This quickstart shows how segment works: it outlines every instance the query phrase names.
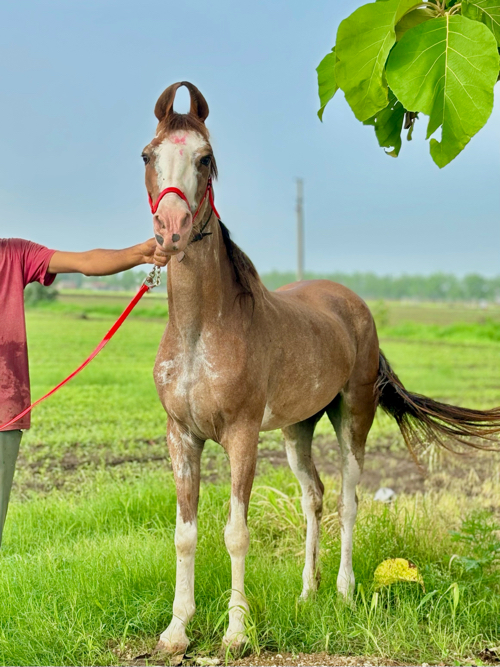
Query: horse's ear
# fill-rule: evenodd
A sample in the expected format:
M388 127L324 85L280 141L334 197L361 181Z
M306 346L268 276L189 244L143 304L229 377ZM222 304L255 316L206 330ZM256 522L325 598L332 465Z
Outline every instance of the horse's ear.
M190 109L190 113L194 115L203 122L205 121L209 114L209 108L207 103L204 97L197 87L190 83L185 81L181 83L189 90L191 101Z
M182 82L178 82L167 87L158 99L154 111L155 115L160 122L170 115L172 114L176 92L183 84Z
M189 90L191 102L190 107L190 113L203 122L204 122L209 113L208 105L205 99L199 90L191 83L183 81L171 85L161 94L155 106L155 115L160 122L173 113L173 106L176 93L179 87L184 86Z

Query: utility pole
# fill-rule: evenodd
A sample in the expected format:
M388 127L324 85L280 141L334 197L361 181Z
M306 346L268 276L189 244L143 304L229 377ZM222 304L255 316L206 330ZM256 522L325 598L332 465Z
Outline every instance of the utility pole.
M297 223L297 280L299 281L303 280L304 274L304 231L303 208L303 179L298 177L296 181L297 189L297 199L296 203Z

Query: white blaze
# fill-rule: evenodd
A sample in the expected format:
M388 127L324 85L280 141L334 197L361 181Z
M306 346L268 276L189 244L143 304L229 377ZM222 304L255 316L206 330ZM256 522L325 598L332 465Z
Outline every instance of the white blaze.
M184 193L190 203L192 214L196 209L198 204L195 200L198 182L197 159L207 147L207 142L200 134L194 131L183 131L179 130L171 134L158 146L154 148L155 161L154 165L156 171L159 192L169 187L176 187ZM170 194L166 196L176 196Z

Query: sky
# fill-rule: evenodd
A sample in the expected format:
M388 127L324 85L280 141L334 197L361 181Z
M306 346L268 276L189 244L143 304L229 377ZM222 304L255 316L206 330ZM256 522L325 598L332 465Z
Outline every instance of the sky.
M171 2L167 0L29 0L1 4L0 78L2 97L0 112L0 235L27 238L60 250L83 250L95 247L126 247L152 236L152 222L143 180L142 150L155 134L154 104L165 87L179 80L189 80L198 86L210 104L208 123L220 175L215 187L217 208L237 243L247 252L261 272L296 269L295 197L296 177L305 179L305 269L311 272L372 271L382 274L449 272L500 275L500 113L498 101L487 125L452 164L440 171L432 162L425 136L426 119L418 123L412 143L404 142L399 159L389 158L377 144L372 129L357 122L340 92L326 109L323 124L317 118L316 66L333 45L339 21L361 4L360 0L300 2L296 0L255 0L251 3L225 0ZM187 111L187 93L182 89L175 108Z

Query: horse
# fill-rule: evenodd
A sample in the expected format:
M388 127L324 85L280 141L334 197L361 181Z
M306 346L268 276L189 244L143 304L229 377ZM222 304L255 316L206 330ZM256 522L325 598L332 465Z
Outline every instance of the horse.
M244 587L245 559L249 546L247 513L256 466L259 432L282 429L288 461L302 490L302 506L307 521L302 600L317 590L320 525L324 487L312 459L311 446L316 423L325 412L336 431L341 453L342 483L340 500L341 558L337 581L338 592L347 598L353 594L355 580L352 564L353 529L357 511L356 488L362 471L366 440L378 405L395 418L411 452L415 442L433 438L446 447L448 437L485 450L500 425L500 408L484 411L451 406L411 392L404 387L380 349L374 320L366 303L348 288L327 280L298 281L271 292L266 289L249 257L235 244L214 207L213 188L217 167L205 121L210 110L204 97L194 85L185 81L173 84L160 95L154 110L158 123L156 134L142 154L158 252L170 255L167 282L169 317L153 369L157 392L167 414L167 441L177 493L175 540L176 554L176 580L172 620L159 639L157 649L171 655L185 654L189 641L185 629L195 612L194 573L201 456L206 439L212 439L226 449L231 469L230 512L224 535L231 562L231 590L228 625L222 643L236 653L246 646L245 617L249 609ZM190 93L190 111L184 115L173 110L176 91L183 85Z

